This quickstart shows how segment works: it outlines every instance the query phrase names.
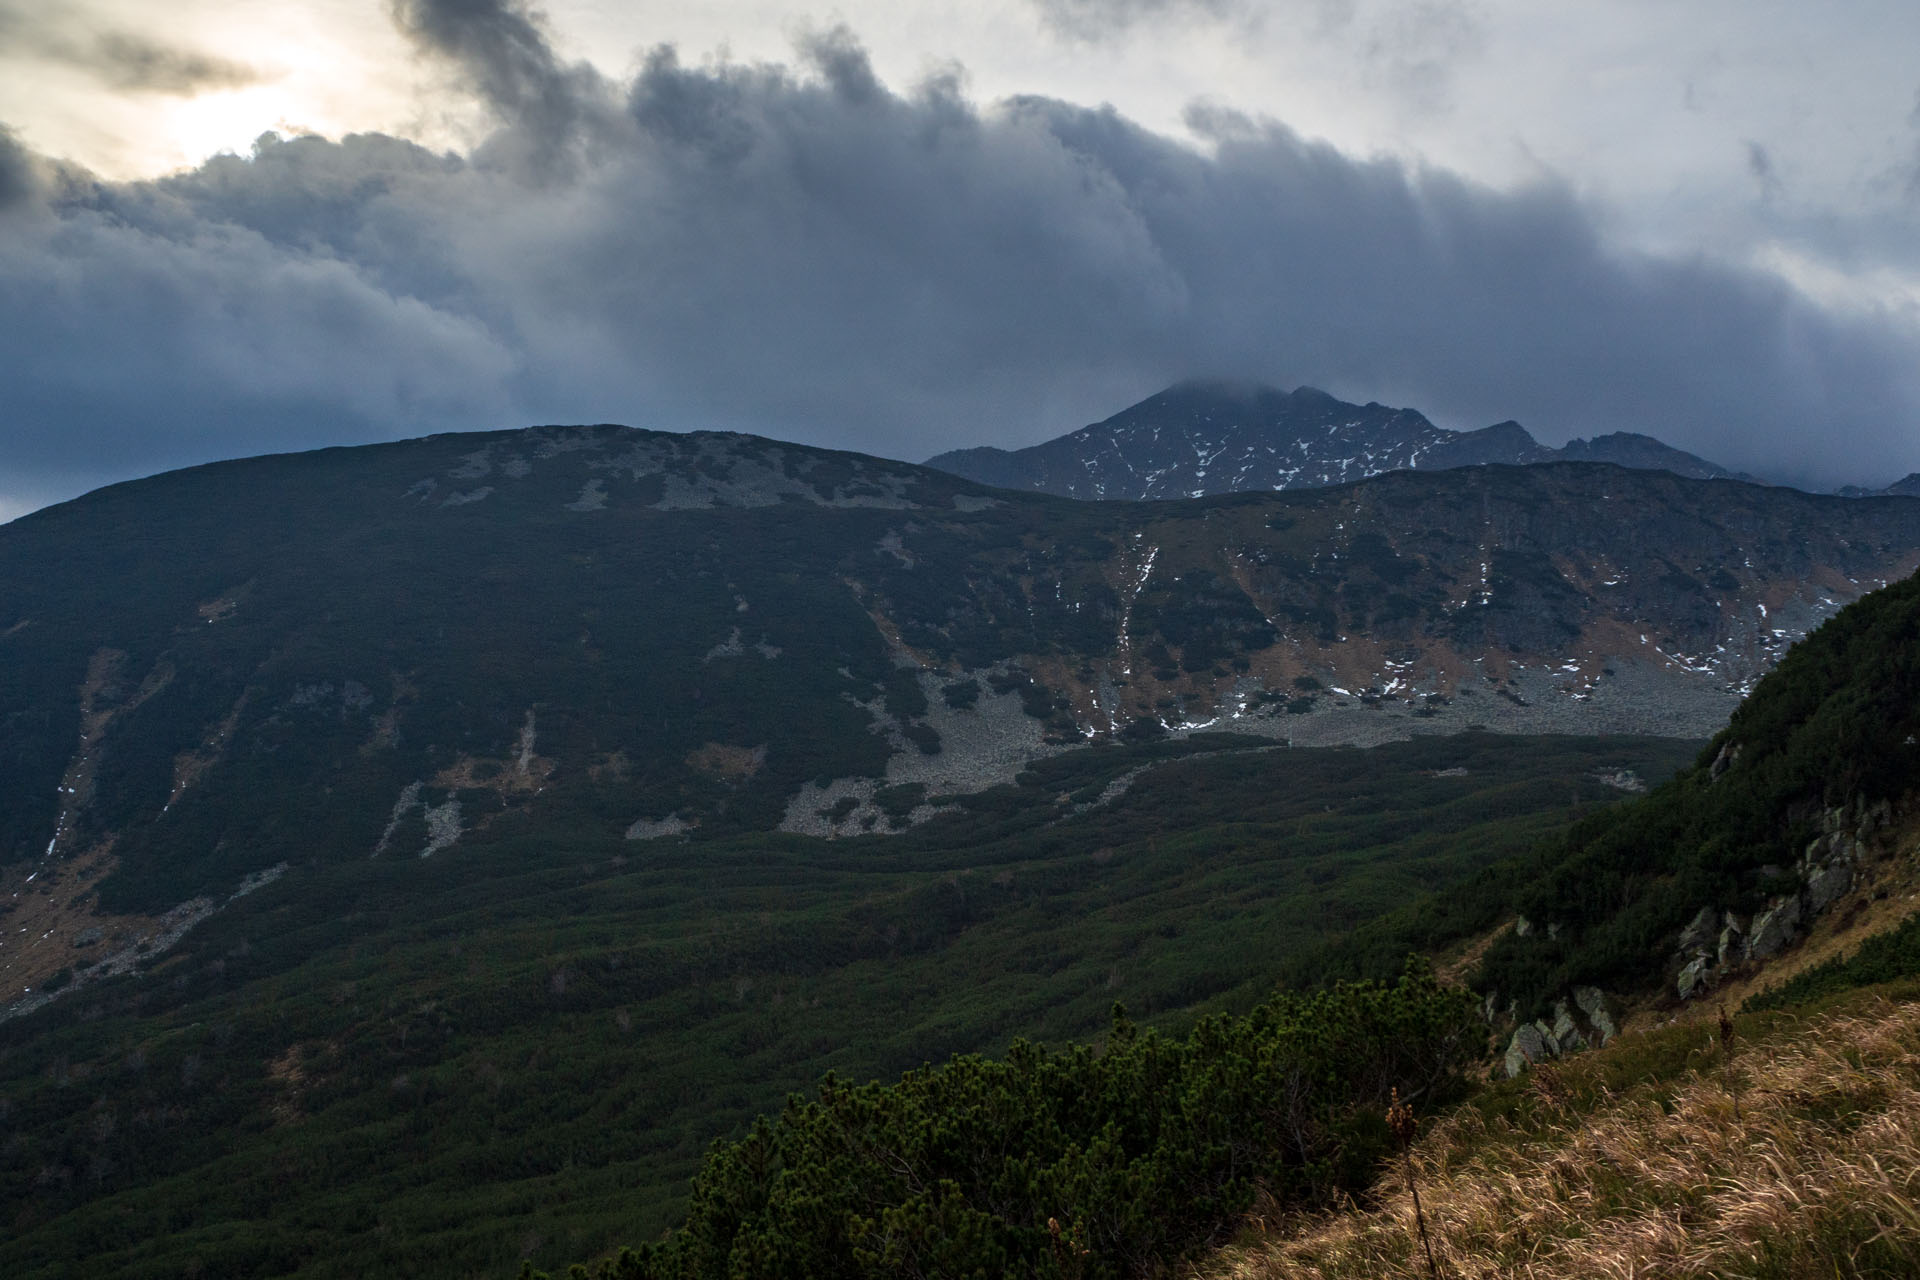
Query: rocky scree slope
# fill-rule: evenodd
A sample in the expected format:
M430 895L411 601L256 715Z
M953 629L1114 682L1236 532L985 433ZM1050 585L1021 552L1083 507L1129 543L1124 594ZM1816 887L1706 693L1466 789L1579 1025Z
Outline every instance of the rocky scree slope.
M105 489L0 528L0 891L34 907L23 951L123 918L132 944L188 901L226 902L251 877L283 863L448 856L468 833L520 810L562 827L677 839L818 826L824 834L893 829L928 817L942 794L980 789L1039 753L1099 736L1233 725L1300 742L1377 741L1480 723L1513 730L1705 736L1788 642L1846 601L1920 561L1920 501L1839 499L1590 464L1395 473L1347 487L1175 503L1081 503L996 492L932 469L740 436L649 432L607 426L464 435L217 464Z
M1288 392L1271 387L1191 382L1175 385L1103 421L1026 449L973 448L942 453L927 464L993 486L1085 499L1138 500L1185 498L1256 490L1276 491L1344 484L1390 471L1563 461L1595 461L1698 478L1746 478L1642 434L1618 433L1573 441L1558 449L1541 445L1516 421L1462 433L1437 427L1415 410L1350 404L1309 386Z

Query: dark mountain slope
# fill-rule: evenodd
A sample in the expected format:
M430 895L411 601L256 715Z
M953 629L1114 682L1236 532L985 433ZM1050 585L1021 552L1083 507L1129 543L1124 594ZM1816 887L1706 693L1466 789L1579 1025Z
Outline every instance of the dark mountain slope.
M1897 496L1920 497L1920 473L1911 473L1883 489L1869 489L1857 486L1846 486L1839 491L1842 496L1853 497Z
M1680 476L1699 479L1739 479L1760 484L1754 477L1732 472L1648 436L1635 433L1617 432L1586 439L1573 439L1557 450L1549 450L1550 460L1607 462L1634 469L1667 471Z
M1474 431L1456 432L1437 427L1416 411L1376 405L1354 406L1308 386L1290 393L1269 387L1190 382L1175 385L1101 422L1024 450L976 448L939 454L927 464L992 486L1084 499L1170 499L1250 491L1277 491L1342 484L1397 470L1569 461L1600 461L1637 469L1664 470L1690 478L1745 478L1644 435L1621 433L1571 441L1561 450L1542 446L1519 424L1511 421Z
M222 464L112 488L0 528L0 849L8 894L44 871L62 890L25 897L4 972L25 986L66 964L55 942L95 927L91 911L134 917L157 933L280 864L436 855L517 810L640 839L784 830L847 834L925 820L939 795L977 793L1043 752L1096 735L1231 723L1295 742L1375 742L1478 724L1517 731L1707 733L1799 630L1920 559L1920 501L1852 501L1588 464L1393 473L1354 486L1183 503L1080 503L991 492L934 470L736 436L677 436L606 427L498 433Z

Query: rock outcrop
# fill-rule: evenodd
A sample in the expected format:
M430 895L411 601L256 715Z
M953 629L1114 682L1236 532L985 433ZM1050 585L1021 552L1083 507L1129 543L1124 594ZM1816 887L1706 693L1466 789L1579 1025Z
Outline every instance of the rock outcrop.
M1546 1038L1534 1023L1526 1023L1516 1029L1505 1054L1504 1069L1508 1079L1516 1076L1528 1067L1547 1060L1552 1056L1548 1049Z
M1893 824L1892 804L1884 800L1870 805L1860 801L1827 809L1822 815L1821 834L1809 843L1792 869L1767 864L1756 871L1761 883L1798 880L1797 886L1774 897L1748 921L1711 903L1701 907L1677 936L1671 976L1677 997L1685 1002L1715 988L1729 973L1778 957L1797 943L1813 920L1861 885L1865 865L1877 838ZM1738 752L1723 749L1714 763L1737 761Z
M1797 937L1805 910L1804 900L1798 892L1777 900L1764 912L1756 916L1744 950L1745 959L1752 961L1770 959L1787 949Z
M1619 1033L1605 996L1598 988L1584 986L1573 989L1569 995L1554 1002L1551 1018L1520 1023L1512 1032L1501 1065L1508 1079L1533 1065L1608 1043ZM1492 1023L1498 997L1490 992L1483 1002L1483 1012ZM1506 1016L1511 1019L1515 1013L1511 1005Z
M1821 831L1792 868L1769 866L1757 870L1756 881L1777 891L1749 918L1711 902L1698 907L1675 937L1665 974L1674 996L1684 1003L1708 995L1737 973L1776 958L1800 942L1815 919L1868 884L1868 868L1882 834L1893 826L1893 807L1884 801L1870 806L1860 802L1828 809L1822 816ZM1502 1014L1498 992L1486 992L1481 1005L1483 1017L1497 1032L1512 1027L1500 1065L1509 1078L1541 1062L1609 1043L1619 1032L1605 994L1592 986L1577 986L1552 1003L1550 1017L1518 1022L1519 1009L1510 1001ZM1521 917L1513 932L1521 937L1553 932ZM1722 753L1731 762L1738 753Z
M1681 970L1676 980L1676 994L1683 1002L1715 986L1717 976L1714 963L1708 956L1700 955L1689 961Z
M1598 988L1590 986L1579 986L1572 989L1573 1000L1597 1035L1597 1044L1604 1046L1618 1035L1618 1029L1608 1009L1605 995Z
M1690 923L1681 931L1677 947L1681 953L1689 956L1708 951L1720 927L1720 916L1716 908L1710 905L1701 908Z

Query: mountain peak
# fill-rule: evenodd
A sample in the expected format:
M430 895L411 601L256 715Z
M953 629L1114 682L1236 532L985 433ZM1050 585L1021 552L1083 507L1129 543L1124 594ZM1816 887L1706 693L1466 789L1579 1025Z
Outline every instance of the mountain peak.
M1256 490L1289 490L1347 483L1390 471L1502 464L1521 465L1563 460L1608 462L1635 469L1670 471L1687 477L1749 479L1644 435L1623 432L1570 442L1563 450L1541 446L1521 424L1510 420L1474 431L1446 431L1415 410L1378 404L1352 405L1318 388L1302 385L1290 392L1264 384L1216 379L1191 379L1174 384L1102 421L1024 450L977 448L938 454L927 465L986 484L1085 499L1167 499Z

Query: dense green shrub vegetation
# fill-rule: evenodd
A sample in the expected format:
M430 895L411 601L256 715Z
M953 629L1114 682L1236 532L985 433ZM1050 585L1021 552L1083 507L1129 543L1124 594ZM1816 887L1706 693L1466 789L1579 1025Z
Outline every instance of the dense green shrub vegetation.
M1832 958L1799 973L1785 983L1749 998L1742 1007L1747 1011L1777 1010L1853 989L1920 976L1920 915L1915 915L1893 930L1867 938L1853 952Z
M716 1148L696 1181L685 1226L639 1254L638 1274L668 1280L722 1280L780 1276L1147 1276L1223 1237L1260 1186L1285 1204L1363 1190L1389 1145L1382 1117L1392 1091L1438 1099L1486 1047L1470 993L1440 986L1426 967L1413 967L1394 985L1344 985L1310 996L1278 995L1243 1016L1205 1018L1183 1038L1138 1030L1118 1009L1103 1045L1051 1052L1017 1040L1002 1060L968 1056L908 1074L896 1083L849 1087L829 1077L811 1100L792 1099L777 1120L759 1122L744 1140Z
M1366 750L1288 751L1260 741L1204 736L1064 752L907 834L826 842L792 837L628 842L608 835L592 811L504 811L484 833L428 860L307 861L203 925L141 976L83 988L30 1017L0 1024L0 1269L13 1276L68 1275L79 1257L120 1276L312 1274L512 1275L523 1256L548 1269L654 1239L686 1214L688 1187L715 1138L743 1139L751 1119L822 1079L889 1080L957 1054L1002 1054L1016 1037L1057 1046L1097 1040L1117 999L1167 1044L1213 1013L1247 1014L1289 973L1311 990L1319 954L1355 927L1527 848L1573 813L1619 796L1594 775L1624 766L1658 778L1692 756L1693 746L1650 740L1517 739L1477 733ZM1382 950L1362 976L1391 979L1407 953ZM1074 813L1143 765L1118 799Z

